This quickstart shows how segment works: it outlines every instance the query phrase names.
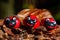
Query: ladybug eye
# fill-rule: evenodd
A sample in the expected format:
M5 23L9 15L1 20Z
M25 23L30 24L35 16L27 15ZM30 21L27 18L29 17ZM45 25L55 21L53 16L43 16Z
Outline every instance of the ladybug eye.
M28 20L30 20L30 17L28 17Z
M12 24L15 24L15 21L12 21Z
M56 24L56 22L53 23Z
M54 26L54 24L51 24L51 26Z
M31 23L33 23L32 20Z
M13 19L14 20L16 20L15 16Z

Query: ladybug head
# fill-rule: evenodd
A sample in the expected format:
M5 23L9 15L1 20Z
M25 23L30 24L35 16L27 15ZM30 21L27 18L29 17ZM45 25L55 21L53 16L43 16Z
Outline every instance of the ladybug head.
M49 29L54 29L56 26L56 21L52 18L46 18L45 21L46 27Z
M20 22L19 18L18 18L15 16L9 16L11 17L6 17L5 21L4 22L5 25L10 28L18 28L20 26Z
M33 26L36 22L37 21L35 16L28 16L26 21L29 26Z
M38 25L40 24L37 17L33 15L31 15L27 16L24 20L24 25L25 25L32 28L33 27L38 27L35 25L39 24Z

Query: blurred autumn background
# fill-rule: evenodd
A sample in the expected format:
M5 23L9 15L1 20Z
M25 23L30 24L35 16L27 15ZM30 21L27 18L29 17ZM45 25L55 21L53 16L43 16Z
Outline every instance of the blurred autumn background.
M30 4L36 8L41 9L48 9L50 12L51 10L51 12L53 16L59 25L60 23L60 0L0 0L0 19L2 19L6 17L6 16L15 15L20 11L25 8L29 8L29 6Z

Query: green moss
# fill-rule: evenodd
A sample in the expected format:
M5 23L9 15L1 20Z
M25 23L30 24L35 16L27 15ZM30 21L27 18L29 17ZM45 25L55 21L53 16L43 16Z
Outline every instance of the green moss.
M55 16L56 21L57 20L60 20L60 13L57 13Z

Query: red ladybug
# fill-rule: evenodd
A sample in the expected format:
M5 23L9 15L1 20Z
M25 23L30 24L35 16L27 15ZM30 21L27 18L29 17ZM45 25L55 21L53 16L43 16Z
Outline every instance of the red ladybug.
M4 22L4 24L7 26L5 27L11 28L15 28L13 29L21 27L20 26L20 21L18 17L14 16L9 16L8 18L7 16Z
M57 24L55 20L53 19L55 18L46 18L41 21L41 25L45 26L47 30L51 30L55 29Z
M36 29L40 26L40 22L38 18L37 17L33 15L31 15L27 16L23 21L23 23L28 29L31 28Z

